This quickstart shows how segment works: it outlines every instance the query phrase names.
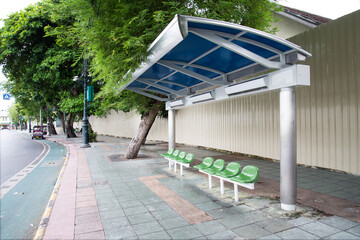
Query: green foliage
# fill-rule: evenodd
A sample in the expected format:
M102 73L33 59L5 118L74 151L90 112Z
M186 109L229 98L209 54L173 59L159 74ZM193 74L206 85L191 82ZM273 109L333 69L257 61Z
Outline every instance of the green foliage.
M270 32L274 30L269 27L272 19L272 11L280 9L276 4L267 0L179 0L167 1L149 0L145 1L141 0L106 0L62 0L60 4L54 5L52 17L55 21L62 19L75 19L73 26L49 28L48 35L58 37L58 43L69 46L78 45L85 49L91 62L90 68L93 77L97 80L102 82L102 88L97 97L101 100L101 108L97 110L96 114L103 116L111 109L128 111L135 108L140 114L148 111L152 101L151 99L126 91L116 95L121 87L129 80L123 77L130 71L134 71L140 63L146 60L148 47L173 18L177 14L197 16L233 22Z

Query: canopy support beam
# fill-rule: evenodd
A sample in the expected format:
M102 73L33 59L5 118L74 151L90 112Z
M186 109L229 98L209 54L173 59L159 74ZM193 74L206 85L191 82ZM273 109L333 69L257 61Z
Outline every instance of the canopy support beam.
M168 140L169 138L168 147L170 149L175 149L175 111L174 109L170 109L169 111L168 109Z
M295 91L294 87L290 87L286 88L282 88L280 92L280 195L281 209L289 211L294 211L296 208L296 192L297 188L296 163L296 114Z

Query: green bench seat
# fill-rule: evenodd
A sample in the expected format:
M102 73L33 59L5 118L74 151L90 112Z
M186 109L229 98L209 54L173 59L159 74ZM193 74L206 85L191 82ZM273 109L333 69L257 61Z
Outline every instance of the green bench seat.
M200 164L193 167L200 170L203 170L212 166L213 165L214 159L211 157L206 157L201 164Z
M166 157L167 157L171 156L174 151L175 150L171 148L171 149L168 150L168 152L161 154L161 156Z
M183 173L183 167L190 167L190 165L193 161L194 157L194 154L190 153L188 153L185 158L182 159L177 161L177 162L180 166L180 174L182 177Z

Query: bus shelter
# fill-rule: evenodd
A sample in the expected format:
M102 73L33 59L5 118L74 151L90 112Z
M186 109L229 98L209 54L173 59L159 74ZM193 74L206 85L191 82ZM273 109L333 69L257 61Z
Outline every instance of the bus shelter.
M130 80L120 90L126 89L161 101L166 101L166 108L169 112L168 124L169 140L169 148L175 148L175 110L193 105L269 91L280 90L280 196L281 208L285 210L295 210L296 204L296 133L295 110L295 86L310 86L310 66L296 64L312 55L300 47L290 42L267 33L237 24L215 20L181 15L177 15L148 48L149 55L147 60L135 71L128 76Z

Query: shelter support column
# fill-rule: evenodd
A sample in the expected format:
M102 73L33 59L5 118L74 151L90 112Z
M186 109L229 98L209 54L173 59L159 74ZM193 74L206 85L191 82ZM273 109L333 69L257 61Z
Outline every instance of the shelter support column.
M280 92L280 196L281 208L285 210L291 211L295 210L296 206L296 190L297 186L296 181L297 176L296 175L296 111L295 94L295 90L292 86L291 88L282 88Z
M169 111L168 109L168 136L169 146L168 144L169 149L175 149L175 111L174 109L170 109Z

